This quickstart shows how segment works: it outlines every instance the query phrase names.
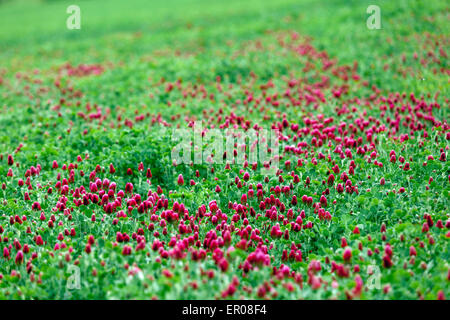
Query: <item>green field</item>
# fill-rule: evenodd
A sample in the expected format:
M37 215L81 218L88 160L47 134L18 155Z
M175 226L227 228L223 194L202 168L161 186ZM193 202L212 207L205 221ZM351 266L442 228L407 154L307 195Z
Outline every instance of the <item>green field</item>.
M203 0L125 1L0 0L0 299L441 299L450 297L450 174L449 77L450 13L447 1L284 0L208 1ZM236 134L252 135L262 129L277 133L279 159L270 151L270 162L238 157L243 149L237 142L226 153L207 138L216 129L223 143L227 129ZM201 125L205 136L198 148L206 152L199 163L174 163L175 136L195 142L194 122ZM74 4L81 8L81 30L67 29L67 6ZM381 8L381 29L369 29L366 23L370 4ZM195 155L196 147L184 150L182 156ZM245 140L246 152L252 151L252 139ZM264 171L265 164L273 170Z

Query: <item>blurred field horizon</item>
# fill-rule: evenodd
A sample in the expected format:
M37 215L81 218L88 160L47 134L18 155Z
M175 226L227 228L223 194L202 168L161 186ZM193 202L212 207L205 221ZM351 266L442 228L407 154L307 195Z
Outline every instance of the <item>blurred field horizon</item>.
M371 59L374 64L378 64L384 54L389 56L404 45L398 43L398 38L423 33L448 34L450 30L448 22L448 8L443 1L395 1L382 1L358 0L348 1L338 0L324 1L302 0L259 1L253 0L245 1L233 0L229 2L197 0L169 0L164 2L139 0L122 1L118 0L102 1L26 0L5 0L0 5L0 40L2 60L18 64L25 57L29 59L43 59L36 62L43 63L49 59L60 62L71 60L75 63L81 61L82 54L91 53L90 60L112 59L120 55L134 56L168 50L172 51L197 52L213 47L219 49L232 42L240 42L266 36L269 31L292 30L315 39L319 45L346 62L351 62L357 57L365 62ZM382 26L380 30L369 30L366 25L367 16L366 8L372 4L380 5L382 12ZM81 7L81 30L69 30L65 27L68 15L65 10L71 3ZM36 49L40 57L31 57Z

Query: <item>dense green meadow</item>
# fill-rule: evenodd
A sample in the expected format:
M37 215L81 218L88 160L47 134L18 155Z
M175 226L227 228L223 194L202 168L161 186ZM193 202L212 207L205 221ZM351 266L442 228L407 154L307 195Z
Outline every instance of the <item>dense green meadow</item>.
M448 1L270 0L166 0L41 1L0 0L0 299L444 299L450 297L450 176L449 75L450 15ZM74 3L81 8L81 30L68 30L66 8ZM381 10L381 29L367 28L367 6L376 4ZM227 141L227 134L247 136L246 140L230 144L229 150L214 143ZM253 146L268 151L268 159L252 158ZM264 130L277 136L272 146L262 138ZM183 162L173 148L182 144Z

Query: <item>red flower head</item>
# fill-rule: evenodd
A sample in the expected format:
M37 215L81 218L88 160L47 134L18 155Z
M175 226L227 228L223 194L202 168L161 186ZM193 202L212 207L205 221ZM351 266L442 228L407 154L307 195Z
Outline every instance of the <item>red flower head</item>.
M184 179L182 174L181 173L178 177L177 182L179 186L180 184L180 186L184 185Z
M3 252L3 256L6 260L7 259L10 257L10 253L7 247L4 247Z
M23 263L24 257L23 253L20 249L17 253L15 260L15 263L18 264L18 265Z
M323 194L320 198L320 202L322 205L322 206L326 207L327 205L327 200L325 196Z
M41 206L40 206L39 202L34 202L32 205L32 210L41 210Z
M327 181L328 185L332 185L334 182L335 178L333 174L330 174Z
M37 236L35 241L38 246L40 246L44 244L43 241L42 237L39 235Z
M386 268L390 268L393 264L391 260L391 257L389 255L385 254L383 257L383 266Z
M14 160L12 155L9 154L7 158L8 164L8 165L12 166L14 164Z
M343 255L343 259L348 262L349 261L350 261L352 257L352 253L350 248L346 248L344 251Z
M221 270L221 271L226 272L228 269L229 264L227 260L223 258L219 261L219 266Z

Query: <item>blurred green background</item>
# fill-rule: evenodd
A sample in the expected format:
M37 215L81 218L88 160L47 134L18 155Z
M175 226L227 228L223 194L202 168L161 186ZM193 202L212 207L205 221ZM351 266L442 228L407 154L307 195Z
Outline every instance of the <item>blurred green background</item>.
M389 53L384 44L386 38L418 32L449 33L447 1L421 1L327 0L323 1L311 0L231 0L227 1L207 0L167 0L163 1L141 0L87 0L83 1L43 0L3 0L0 5L0 39L2 59L39 53L42 59L51 58L65 60L77 58L78 52L87 53L94 48L99 57L126 54L139 54L166 47L195 49L212 46L222 46L228 40L239 41L263 35L268 30L291 29L316 38L334 54L353 59L357 56L384 53ZM375 31L366 29L366 9L371 3L380 6L382 15L382 29ZM67 30L66 25L66 8L72 4L80 5L81 10L82 30Z
M324 50L341 62L350 64L357 60L359 64L360 74L377 85L389 83L391 88L399 90L406 87L422 92L426 92L445 89L448 84L444 77L435 76L430 70L416 70L419 76L399 82L393 80L393 74L383 69L385 63L397 63L403 53L410 57L414 52L426 50L420 40L427 34L448 39L449 29L449 17L448 2L444 0L423 1L403 0L389 1L359 0L230 0L226 1L208 0L167 0L163 1L135 0L87 0L83 1L43 0L2 0L0 4L0 65L10 72L49 68L69 61L73 64L85 63L124 62L128 64L148 59L156 53L163 58L168 53L196 54L196 60L177 59L178 68L174 71L174 76L185 76L193 73L204 74L205 69L198 64L221 58L216 53L251 39L264 39L269 31L291 30L312 37L317 48ZM81 9L81 30L70 30L66 29L67 7L76 3ZM370 30L366 27L367 7L374 4L381 8L381 30ZM193 61L197 63L192 70ZM168 64L172 65L173 59Z

